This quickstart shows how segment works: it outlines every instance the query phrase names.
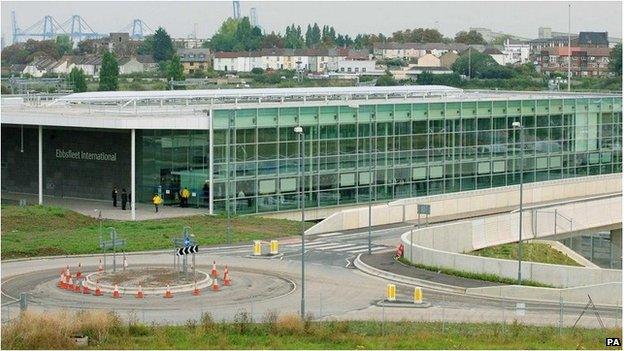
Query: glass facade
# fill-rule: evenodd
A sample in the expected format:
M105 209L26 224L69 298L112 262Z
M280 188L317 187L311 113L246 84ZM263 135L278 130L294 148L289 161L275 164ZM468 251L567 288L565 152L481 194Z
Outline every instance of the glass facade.
M140 184L142 194L170 190L167 201L174 202L180 186L187 186L197 195L189 201L196 206L208 206L208 191L213 192L214 213L224 213L229 198L232 213L248 213L293 210L299 207L299 143L293 127L303 126L305 151L304 188L307 208L363 203L396 199L518 184L520 180L520 132L512 128L512 122L520 121L524 128L524 181L528 182L621 172L622 168L621 140L622 128L621 98L616 97L400 103L394 100L378 105L359 100L360 106L311 106L303 102L300 107L266 107L213 109L213 185L209 191L203 187L210 174L208 131L142 131L139 135Z

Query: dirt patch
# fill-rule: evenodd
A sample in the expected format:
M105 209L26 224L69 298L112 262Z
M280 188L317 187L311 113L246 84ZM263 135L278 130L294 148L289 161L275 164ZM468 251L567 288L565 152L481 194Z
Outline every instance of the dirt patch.
M200 281L206 278L206 274L197 271L194 279L191 269L187 274L176 272L168 268L145 268L143 269L131 269L124 271L122 270L115 273L109 272L103 273L98 276L100 283L110 285L119 285L122 287L138 287L139 283L143 287L162 287L166 285L176 285L191 284L196 280Z

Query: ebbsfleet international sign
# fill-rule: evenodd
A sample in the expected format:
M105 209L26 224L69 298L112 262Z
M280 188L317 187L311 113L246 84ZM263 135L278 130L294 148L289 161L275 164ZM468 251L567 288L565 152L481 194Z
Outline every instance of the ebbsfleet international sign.
M57 159L66 159L87 160L106 161L113 162L117 162L117 153L93 152L79 151L60 149L56 149L55 155Z

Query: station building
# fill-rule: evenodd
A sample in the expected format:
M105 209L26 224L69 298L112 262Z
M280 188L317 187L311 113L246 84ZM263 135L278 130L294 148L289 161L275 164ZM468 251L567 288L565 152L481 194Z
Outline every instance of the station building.
M388 201L395 199L472 190L519 184L521 167L527 182L622 172L622 98L618 95L581 93L469 91L443 86L401 86L397 87L371 87L115 92L87 92L52 98L2 98L2 191L43 195L109 200L112 187L127 188L135 201L149 203L153 193L161 193L167 206L179 203L179 189L186 187L191 191L190 206L205 207L211 214L228 212L240 214L296 211L300 205L300 184L304 187L305 207L310 210ZM302 126L302 135L295 132L297 126ZM521 128L513 127L513 122L520 122Z

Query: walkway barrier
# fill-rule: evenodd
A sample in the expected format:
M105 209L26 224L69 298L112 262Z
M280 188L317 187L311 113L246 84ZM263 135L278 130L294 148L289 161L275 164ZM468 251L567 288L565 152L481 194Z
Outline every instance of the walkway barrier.
M395 301L396 299L396 285L394 284L387 284L386 293L386 300L389 301Z

